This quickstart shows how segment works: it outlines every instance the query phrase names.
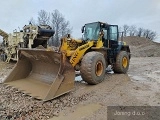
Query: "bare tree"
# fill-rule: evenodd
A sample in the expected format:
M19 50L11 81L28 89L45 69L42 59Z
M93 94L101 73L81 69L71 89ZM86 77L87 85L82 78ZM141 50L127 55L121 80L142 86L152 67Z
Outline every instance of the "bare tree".
M129 30L129 35L131 36L135 36L137 31L136 28L136 27L137 26L133 25L129 27L128 32Z
M157 35L157 33L151 30L147 29L145 29L143 34L143 38L144 37L148 39L152 40L156 39Z
M57 9L55 10L51 13L46 12L45 10L40 10L42 11L38 12L38 25L49 25L55 30L55 34L49 41L49 45L51 45L58 46L60 42L60 38L67 34L70 34L72 32L72 28L70 28L70 24L69 21L65 20L65 18ZM30 22L34 24L36 23L34 19L32 17L30 21Z
M35 25L36 25L36 23L33 17L29 20L29 22L30 24Z
M119 28L118 26L118 31L121 32L123 31L121 25Z
M151 40L152 40L156 39L157 35L157 33L152 31L148 34L150 35L147 37Z
M144 28L143 37L148 38L151 31L152 30L147 29L145 29Z
M142 37L142 36L144 29L140 27L140 29L139 27L137 31L137 35L138 37Z
M126 37L129 29L129 26L125 24L124 26L123 24L123 27L124 37Z
M71 28L69 28L70 23L68 22L70 21L64 21L64 22L61 27L61 35L62 37L66 35L67 34L71 33Z
M40 10L42 11L38 12L38 24L41 25L49 25L50 23L50 14L45 11L46 10Z
M133 36L144 37L150 40L155 40L157 37L157 33L156 32L149 29L145 29L141 27L140 27L137 29L135 25L131 25L131 26L125 24L124 26L123 24L122 30L124 34L124 37L128 36L126 35ZM121 27L119 27L119 31L121 31Z
M68 20L67 22L64 17L58 10L54 10L52 14L51 13L52 19L51 20L52 26L55 30L55 35L52 40L52 44L55 44L53 45L58 46L60 42L60 38L67 34L68 33L72 32L71 31L71 27L70 29L69 24L70 24Z

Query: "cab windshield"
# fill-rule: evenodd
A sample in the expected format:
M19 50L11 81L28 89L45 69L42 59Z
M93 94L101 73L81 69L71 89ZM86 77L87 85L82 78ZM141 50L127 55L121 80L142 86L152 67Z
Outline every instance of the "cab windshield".
M98 40L98 38L100 30L100 24L98 23L90 23L85 25L84 36L84 40Z

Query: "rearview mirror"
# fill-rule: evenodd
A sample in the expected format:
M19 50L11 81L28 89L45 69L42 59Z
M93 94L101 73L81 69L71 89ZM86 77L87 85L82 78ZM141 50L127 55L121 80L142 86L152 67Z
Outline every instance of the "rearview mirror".
M83 34L84 32L84 30L85 26L82 26L81 31Z

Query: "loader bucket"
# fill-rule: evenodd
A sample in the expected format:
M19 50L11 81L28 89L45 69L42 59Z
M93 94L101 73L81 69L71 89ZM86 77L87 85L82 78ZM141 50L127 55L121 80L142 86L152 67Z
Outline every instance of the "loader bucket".
M31 96L38 99L43 99L41 100L46 101L57 97L72 90L74 87L75 72L74 69L66 58L62 53L58 53L53 51L48 51L45 49L26 49L22 48L24 49L19 49L18 55L19 59L17 63L11 72L4 81L4 84L6 84L13 87L18 89L18 90Z

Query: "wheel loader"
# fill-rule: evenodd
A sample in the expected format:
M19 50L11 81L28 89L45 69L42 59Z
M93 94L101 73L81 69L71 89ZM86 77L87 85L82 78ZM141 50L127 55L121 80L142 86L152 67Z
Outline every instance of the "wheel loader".
M71 38L69 34L61 39L61 44L58 51L51 50L47 49L19 49L18 55L19 59L15 67L4 81L5 84L12 86L25 93L35 98L40 99L44 101L50 100L68 92L74 89L74 85L75 73L76 70L80 71L82 77L88 84L95 85L103 81L105 77L105 70L108 65L112 65L113 69L115 73L121 73L125 74L129 67L130 56L131 58L129 46L122 41L118 41L119 36L118 31L118 25L110 25L106 23L100 22L94 22L92 23L85 24L82 28L83 37L80 40Z

